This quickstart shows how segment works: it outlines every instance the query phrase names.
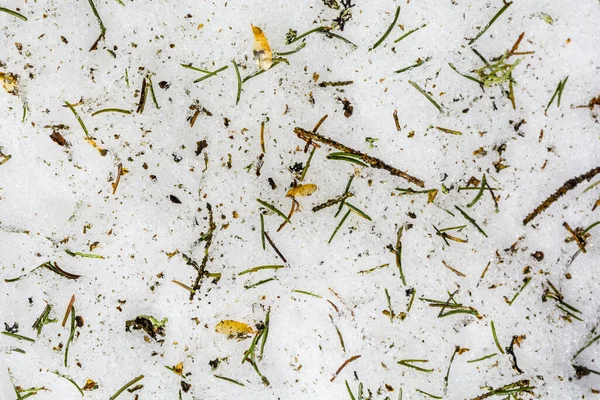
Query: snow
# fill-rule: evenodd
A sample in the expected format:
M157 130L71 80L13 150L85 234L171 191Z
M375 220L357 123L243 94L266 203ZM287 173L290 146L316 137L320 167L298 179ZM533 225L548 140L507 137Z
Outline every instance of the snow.
M572 363L599 371L600 344L596 342L572 361L573 355L599 333L598 228L591 230L586 249L569 264L578 247L562 224L583 228L600 219L594 207L600 186L583 193L598 177L570 191L526 227L521 220L566 181L599 166L600 140L596 111L578 107L600 94L597 29L600 7L597 1L515 1L473 46L488 59L502 54L525 32L518 51L531 51L514 70L516 111L498 87L482 89L450 69L449 62L464 74L482 64L467 44L502 6L501 2L458 1L430 2L358 1L342 34L359 48L318 33L306 37L306 47L281 64L244 83L239 104L235 104L237 85L232 59L240 65L242 78L257 70L252 57L252 24L261 27L275 52L291 51L301 44L284 45L289 28L302 32L331 22L338 14L319 1L295 2L230 1L94 2L108 31L96 51L87 51L101 32L88 2L9 2L2 6L20 12L28 22L0 12L0 70L20 75L24 94L17 98L0 89L0 151L13 157L0 166L0 322L20 324L18 334L37 339L35 344L0 335L0 398L15 399L13 387L47 387L35 399L74 399L80 396L73 384L51 372L59 371L83 386L88 378L100 385L84 397L107 399L129 380L143 374L143 389L118 398L178 398L181 378L164 367L184 363L184 380L193 386L183 399L348 399L345 379L355 393L360 381L373 399L397 398L401 387L405 399L428 398L417 389L449 399L468 399L521 379L529 379L536 395L522 398L566 399L591 398L600 385L598 374L576 379ZM319 133L382 160L425 181L425 189L439 188L434 204L427 204L427 195L401 196L397 188L419 188L385 171L327 159L330 147L317 148L304 182L319 186L313 196L298 198L301 208L280 232L281 216L265 214L265 228L287 260L284 264L269 246L262 250L258 197L288 213L291 201L285 195L295 177L288 168L308 158L293 127L310 130L327 113ZM252 340L229 340L213 330L225 318L256 325L271 308L269 334L259 368L271 383L267 388L242 356ZM201 263L205 245L197 239L208 230L208 202L212 205L216 225L206 270L223 275L217 284L207 277L195 299L172 279L191 286L197 273L183 260L181 252ZM329 237L341 219L334 217L337 206L313 213L310 208L343 193L350 175L355 173L349 202L368 213L372 222L352 213L329 245ZM145 342L143 332L125 332L125 321L142 314L168 319L164 343ZM461 314L442 318L421 297L445 301L457 289L456 300L477 309L482 318ZM501 347L509 347L513 335L527 336L515 351L523 375L514 370L506 353L478 363L466 362L498 351L490 332L493 320ZM555 302L541 300L548 279L580 313L584 322L563 320ZM478 192L456 190L484 173L500 197L498 214L488 193L472 208L465 207ZM64 366L64 350L70 329L60 323L72 294L76 311L85 320L70 348L68 368ZM404 31L428 25L395 45L403 30L397 26L378 49L368 50L390 25L397 5ZM143 114L135 113L143 78L150 71L160 110L148 97ZM70 281L43 268L14 282L6 282L49 260L82 278ZM85 100L75 108L107 156L103 157L89 143L65 101L76 103ZM38 338L31 326L48 302L58 323L46 325ZM468 226L448 233L469 241L446 246L433 227ZM402 285L392 252L402 225L402 262L407 285ZM407 319L389 321L386 288L395 313L407 312L410 287L417 292ZM201 73L180 67L180 63L213 70L228 65L228 69L195 85ZM560 105L544 110L559 81L569 76ZM54 144L46 125L68 124L61 132L71 147ZM428 359L429 374L396 364L403 359ZM255 173L260 153L260 123L265 121L265 153L260 176ZM407 82L411 79L443 106L442 114ZM243 269L281 263L285 268L238 276ZM192 128L188 120L195 99L213 115L201 112ZM455 345L471 350L455 357L446 389L444 379ZM493 165L500 158L494 147L505 143L505 169L497 172ZM453 206L464 209L488 234L485 238ZM354 80L349 86L320 88L317 82ZM432 60L400 75L392 72L428 57ZM103 255L104 259L70 257L64 250ZM511 306L507 305L527 276L533 279ZM351 101L354 115L346 119L339 98ZM109 107L131 110L133 114L91 113ZM360 356L329 382L339 365L356 354ZM128 170L112 194L119 162ZM278 279L248 290L243 287L271 277ZM436 130L436 126L462 131L460 137ZM194 152L200 139L209 145L198 157ZM214 377L215 373L239 381L243 387ZM442 260L466 275L462 278L443 266ZM214 372L208 361L227 357ZM360 272L386 263L390 265L365 275ZM23 100L29 105L26 120L21 122ZM402 131L395 129L393 111L397 110ZM545 254L539 263L530 255L537 250ZM339 328L346 345L343 352L335 326ZM542 12L553 17L553 25L543 21ZM366 137L378 138L370 149ZM472 155L483 146L486 156ZM320 298L291 291L309 291ZM169 201L174 194L182 204Z

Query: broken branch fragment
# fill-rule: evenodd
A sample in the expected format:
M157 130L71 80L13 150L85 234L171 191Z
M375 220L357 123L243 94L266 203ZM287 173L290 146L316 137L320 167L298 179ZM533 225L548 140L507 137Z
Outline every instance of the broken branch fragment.
M348 147L340 143L316 133L308 131L299 127L294 128L294 133L300 138L306 140L311 140L316 141L337 149L343 152L353 154L372 167L372 168L383 169L387 171L391 174L402 178L420 187L424 187L424 182L421 180L395 168L376 158Z
M600 166L592 169L586 173L574 178L570 179L563 184L559 189L534 209L523 221L523 225L526 225L548 208L562 196L569 191L573 189L579 184L585 180L589 181L595 176L600 173Z

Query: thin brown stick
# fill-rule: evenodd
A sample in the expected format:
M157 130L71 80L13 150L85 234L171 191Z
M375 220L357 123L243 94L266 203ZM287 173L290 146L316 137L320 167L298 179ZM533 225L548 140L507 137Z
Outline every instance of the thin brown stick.
M333 382L339 373L350 363L361 357L361 355L357 355L350 358L343 363L334 374L330 380L330 382Z
M62 327L65 327L67 320L69 316L75 300L75 295L73 294L71 298L65 313L62 323Z
M201 287L202 282L202 278L207 276L206 266L208 261L209 255L209 249L212 243L213 234L216 229L216 225L213 217L212 206L207 202L207 206L209 217L209 231L205 234L206 240L204 251L204 255L200 265L198 266L196 262L191 259L192 258L186 256L184 257L189 265L191 265L196 269L198 273L195 279L193 286L191 287L193 291L190 292L190 300L193 300L195 293L199 291Z
M286 259L275 245L266 231L265 230L264 235L268 242L277 254L283 261L284 263L288 261Z
M514 352L514 345L517 344L520 348L520 341L526 338L525 334L521 336L514 335L511 342L510 346L506 348L506 350L507 354L511 356L511 361L513 368L517 373L522 374L525 372L519 368L516 356Z
M145 77L143 78L142 87L140 93L140 100L138 106L136 110L137 113L143 113L147 95L147 82Z
M420 187L424 187L424 182L421 180L395 168L376 158L348 147L340 143L316 133L307 131L299 127L294 128L294 133L300 138L306 140L313 140L347 153L350 153L361 157L362 160L373 168L382 169L386 170L391 174L402 178Z
M600 173L600 167L596 167L584 174L574 178L568 180L554 193L545 200L532 212L523 220L523 225L526 225L548 208L561 197L571 190L575 188L579 184L585 180L589 181L595 176Z
M200 110L198 109L196 109L194 113L194 114L190 120L190 127L193 127L200 113Z

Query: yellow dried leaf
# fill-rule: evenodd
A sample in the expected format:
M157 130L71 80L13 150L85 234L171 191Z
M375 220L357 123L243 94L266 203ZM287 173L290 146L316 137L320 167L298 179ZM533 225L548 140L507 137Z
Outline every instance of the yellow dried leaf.
M171 252L166 252L166 254L169 259L173 257L179 253L179 251L177 248L175 251Z
M287 192L286 196L289 197L297 197L308 196L314 193L317 189L317 185L313 184L303 184L292 188Z
M85 385L82 389L83 390L89 391L94 390L98 388L98 384L92 380L91 379L87 379Z
M429 192L428 193L428 204L433 202L435 199L438 193L438 190L436 189Z
M183 372L183 362L180 362L173 368L173 372L176 374L181 376Z
M106 155L108 151L98 146L94 139L90 138L92 137L87 137L85 140L91 145L99 152L101 156L106 156Z
M515 336L513 339L515 344L519 347L521 347L521 343L525 338L526 340L526 335L522 335L518 336Z
M10 73L6 73L0 72L0 81L5 90L10 94L17 96L19 94L19 90L18 83L19 79L18 75Z
M242 339L247 337L254 332L251 326L245 323L232 320L222 320L216 325L215 330L218 333L227 335L229 339L235 338Z
M268 70L272 65L272 52L270 48L269 44L261 28L251 25L254 36L254 40L253 49L254 58L257 62L258 66L261 70Z
M458 354L461 355L471 350L467 348L459 348L457 351Z

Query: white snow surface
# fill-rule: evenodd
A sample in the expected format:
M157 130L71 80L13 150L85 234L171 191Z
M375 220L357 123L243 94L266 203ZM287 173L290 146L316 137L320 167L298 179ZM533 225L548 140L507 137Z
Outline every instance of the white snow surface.
M237 81L231 59L239 64L242 77L254 72L251 23L262 28L274 52L292 51L301 43L284 44L289 28L302 32L328 24L339 14L319 1L129 1L94 1L107 30L96 51L88 51L100 32L88 1L5 1L2 6L27 16L27 22L0 11L0 71L19 74L23 93L15 97L0 89L0 151L12 156L0 169L0 323L19 324L18 334L36 339L35 344L0 334L0 399L16 399L14 388L46 387L34 399L77 399L81 394L58 371L83 386L88 378L99 385L84 398L107 399L132 378L144 374L142 390L121 393L119 399L178 399L182 379L192 386L182 399L350 399L344 380L356 395L361 381L366 399L429 398L416 389L447 399L469 399L524 378L536 389L520 398L565 399L596 398L600 375L576 377L573 364L600 371L600 342L595 342L573 361L574 354L598 334L599 308L600 226L590 230L586 250L571 261L578 248L563 224L585 228L600 219L600 207L591 211L600 194L600 185L582 192L600 176L571 190L525 227L521 220L565 182L600 165L600 131L596 111L581 107L600 94L600 5L597 0L515 1L472 46L468 44L503 5L501 1L429 1L355 0L351 19L340 33L359 47L316 33L305 38L306 47L244 85L236 106ZM333 149L323 144L316 150L304 182L319 186L311 197L298 197L301 208L280 232L281 216L265 212L265 229L288 261L284 263L269 245L262 249L259 198L288 213L291 200L285 196L296 176L289 168L307 160L303 142L292 131L298 126L310 131L325 113L328 117L317 132L423 179L426 189L440 189L432 205L425 194L401 196L397 188L421 189L385 171L326 158ZM472 47L491 60L509 50L523 31L521 63L514 69L516 110L499 85L484 89L456 73L448 62L464 74L482 65ZM229 319L257 325L270 309L269 335L258 367L271 384L266 387L243 356L252 339L232 340L214 331L217 322ZM197 240L208 231L208 202L212 205L216 225L206 270L223 275L217 283L206 277L194 299L172 279L191 286L197 273L181 256L183 252L200 264L205 244ZM347 208L335 219L336 206L312 213L312 207L342 194L352 173L351 203L371 216L371 222L352 212L329 245L329 238ZM168 319L162 343L145 340L142 331L125 332L125 322L141 314ZM442 318L423 298L445 301L456 290L455 300L478 310L480 317L460 313ZM67 368L63 358L70 327L60 325L72 294L77 315L85 320L71 344ZM504 350L515 336L527 336L514 349L522 375L513 368L508 353L475 363L466 362L498 351L491 333L491 320ZM481 180L483 173L499 198L497 213L489 191L472 207L466 208L478 191L457 191L473 176ZM549 279L584 321L565 320L555 301L541 299ZM136 112L142 80L150 71L159 108L148 97L143 114ZM77 103L76 109L99 146L109 151L104 158L86 141L82 128L64 102ZM58 323L47 324L40 335L31 327L48 302ZM44 268L27 273L48 260L81 277L71 281ZM402 265L407 284L403 286L392 251L402 225ZM387 288L395 314L408 311L411 287L417 294L405 320L385 316ZM469 241L447 245L433 229L467 225L449 234ZM48 125L69 125L61 133L71 146L64 148L51 140ZM230 66L216 76L193 84L203 73L180 67L180 63L210 70ZM543 111L560 81L569 76L560 104ZM391 34L376 50L368 51L391 24L397 5L401 14ZM396 363L402 359L427 359L428 374ZM264 163L257 177L261 122L266 122ZM441 113L407 81L419 84L444 108ZM286 267L237 276L242 270L275 263ZM213 115L201 112L192 128L189 121L195 100ZM487 234L487 238L459 213L455 205L466 211ZM392 72L431 56L431 61L398 75ZM504 169L496 171L497 147L504 143ZM446 386L444 380L456 345L470 350L454 357ZM331 382L334 373L346 359L361 355ZM109 107L131 110L132 114L91 113ZM343 87L318 87L321 81L354 81ZM348 119L338 98L349 100L355 109ZM102 259L69 256L65 250L102 255ZM528 276L532 280L510 306L504 299L515 296ZM127 170L113 195L119 162ZM394 45L394 39L423 24L428 25ZM167 369L183 361L183 378ZM196 142L206 139L208 147L196 156ZM462 131L462 136L440 132L436 126ZM277 279L248 290L246 286L272 277ZM209 360L227 358L212 372ZM215 374L237 380L245 387L216 378ZM536 250L545 253L542 262L531 257ZM467 276L461 277L444 266L443 261ZM367 274L360 272L383 264L390 265ZM401 128L398 132L392 115L396 109ZM339 342L336 325L344 340L345 352ZM28 273L15 283L4 281ZM29 111L22 123L23 102ZM378 138L371 147L365 138ZM473 155L481 147L487 155Z

